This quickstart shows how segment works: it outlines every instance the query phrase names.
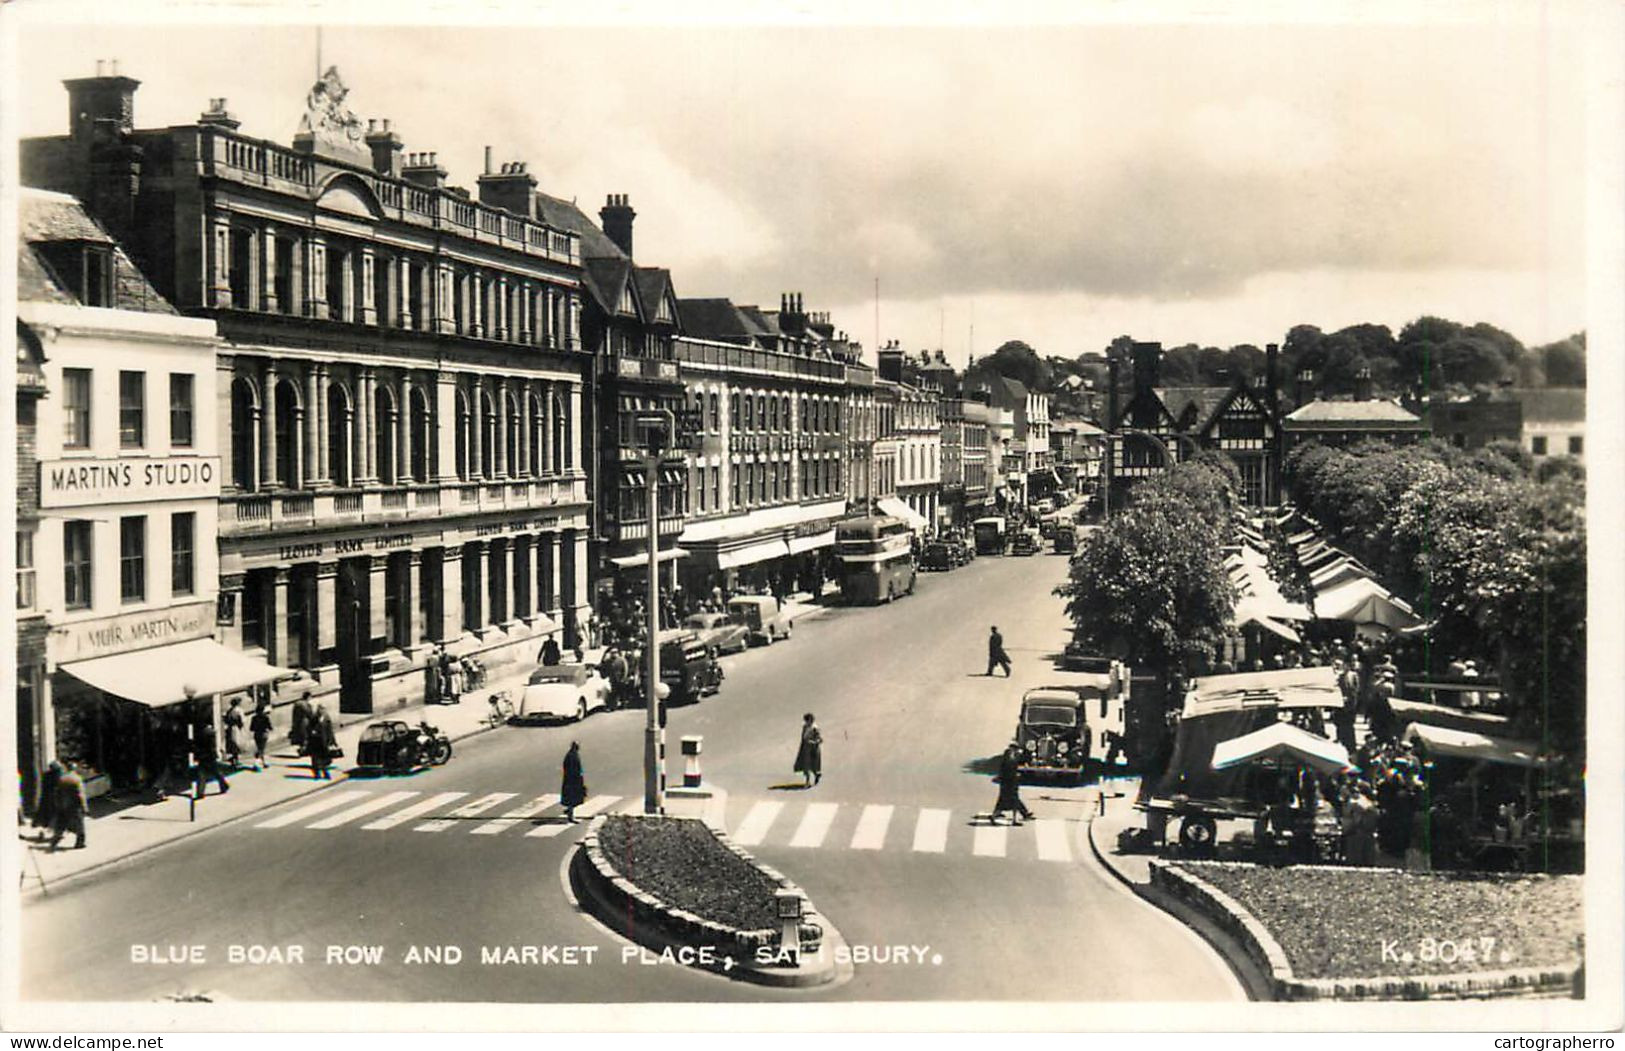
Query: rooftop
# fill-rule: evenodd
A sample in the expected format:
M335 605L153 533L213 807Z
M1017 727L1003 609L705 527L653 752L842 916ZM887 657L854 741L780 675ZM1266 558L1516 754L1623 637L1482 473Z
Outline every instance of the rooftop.
M1286 417L1287 424L1340 424L1354 426L1396 425L1423 426L1421 419L1395 402L1384 400L1350 401L1336 401L1316 400L1295 410Z
M1553 387L1549 388L1514 388L1503 392L1505 399L1521 402L1524 422L1569 423L1583 422L1586 415L1586 388L1573 388Z

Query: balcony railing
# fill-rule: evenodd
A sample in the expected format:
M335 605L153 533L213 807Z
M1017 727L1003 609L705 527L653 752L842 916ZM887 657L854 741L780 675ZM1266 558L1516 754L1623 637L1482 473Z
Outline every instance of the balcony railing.
M333 509L336 514L352 514L361 512L363 508L363 496L360 491L334 494Z
M793 376L842 381L845 373L843 364L835 361L729 344L703 343L679 338L672 341L677 360L685 364L710 365L731 369L750 369Z
M292 522L302 525L338 521L347 524L377 520L400 520L402 516L428 517L438 514L445 505L460 513L543 508L586 501L585 478L577 475L536 479L479 480L385 488L280 492L271 494L229 493L223 496L220 524L222 534L250 533L274 529L277 523Z
M280 497L280 516L285 518L304 517L311 517L314 513L314 496L310 494L293 494Z

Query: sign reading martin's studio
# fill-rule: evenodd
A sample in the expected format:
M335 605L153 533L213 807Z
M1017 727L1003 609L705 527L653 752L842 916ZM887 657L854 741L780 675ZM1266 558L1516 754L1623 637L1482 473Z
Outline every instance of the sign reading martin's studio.
M40 462L39 502L44 509L104 504L215 497L219 495L220 457L194 456L161 457L74 458Z
M215 602L199 602L185 605L67 623L53 628L48 643L51 660L57 664L84 660L212 636L215 623Z

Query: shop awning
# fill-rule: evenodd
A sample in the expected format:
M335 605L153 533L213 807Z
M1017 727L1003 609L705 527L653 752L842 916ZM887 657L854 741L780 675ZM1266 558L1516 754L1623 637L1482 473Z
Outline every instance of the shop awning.
M638 554L611 558L610 562L618 568L627 569L645 566L648 560L646 551ZM688 552L680 548L669 548L658 552L657 562L662 563L688 557Z
M788 543L790 554L798 554L815 549L832 546L835 540L835 530L832 529L812 536L791 538Z
M884 497L877 501L877 507L884 514L903 519L916 531L928 528L929 522L901 500L895 497Z
M209 639L196 640L61 665L61 670L106 693L155 708L186 701L189 687L193 696L204 697L229 692L292 675L292 671L254 660Z
M726 569L753 564L790 554L790 549L783 539L775 539L759 542L735 549L717 552L717 565L719 569Z
M1341 707L1343 700L1334 671L1329 665L1205 676L1195 679L1181 712L1185 718L1194 718L1225 711L1244 710L1250 708L1276 708Z
M1282 760L1305 765L1329 774L1343 773L1353 769L1346 749L1335 741L1313 734L1287 722L1277 722L1259 730L1217 744L1213 749L1212 768L1218 770L1262 760Z
M1237 628L1243 628L1250 624L1255 624L1269 631L1294 644L1301 642L1301 638L1295 630L1265 615L1255 613L1237 620Z
M1416 723L1411 723L1405 734L1405 739L1416 743L1430 754L1477 760L1524 767L1541 767L1548 763L1538 755L1538 747L1535 743L1496 737L1474 732Z

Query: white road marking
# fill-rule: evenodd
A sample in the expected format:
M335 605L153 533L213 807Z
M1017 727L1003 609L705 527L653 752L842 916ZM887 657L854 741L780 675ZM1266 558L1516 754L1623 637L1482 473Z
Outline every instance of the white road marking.
M361 826L363 830L382 830L391 828L428 813L452 801L468 794L462 790L437 794L387 816Z
M611 807L623 798L617 795L602 795L591 797L575 808L575 815L578 820L577 825L562 821L537 827L526 834L527 838L554 838L572 829L580 827L579 822Z
M1036 827L1036 841L1039 860L1062 862L1070 862L1072 858L1066 832L1066 821L1059 819L1038 819Z
M288 826L320 813L367 797L370 793L363 791L329 791L320 799L303 807L287 812L259 824L256 828L276 828Z
M944 809L924 808L919 812L912 849L916 852L941 853L945 851L950 815L950 811Z
M404 790L389 793L377 798L365 801L355 806L306 826L310 829L333 829L356 819L402 802L419 794L416 790Z
M793 847L806 848L815 848L822 845L838 809L838 804L828 803L817 803L809 805L789 845Z
M506 792L502 793L492 793L470 802L440 818L417 826L414 831L423 832L438 832L452 827L460 820L476 816L502 803L515 797L517 793Z
M760 845L774 821L783 809L785 804L779 801L765 800L755 804L732 835L733 842L741 846L749 846Z
M974 829L973 854L979 856L1004 857L1006 853L1008 826L979 825Z
M557 803L559 798L557 794L547 794L530 801L506 813L501 817L485 823L473 829L470 834L491 835L498 834L516 825L521 821L535 816Z
M882 848L887 830L895 808L890 805L869 805L864 808L850 844L850 849L877 850Z

